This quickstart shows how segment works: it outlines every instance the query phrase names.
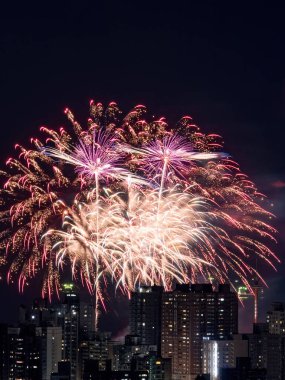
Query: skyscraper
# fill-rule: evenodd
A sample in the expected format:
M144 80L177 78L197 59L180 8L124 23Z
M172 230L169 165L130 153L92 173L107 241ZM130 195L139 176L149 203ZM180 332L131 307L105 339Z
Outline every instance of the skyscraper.
M173 379L181 377L179 378L183 379L184 374L186 376L190 374L190 342L191 336L190 332L191 328L190 321L190 315L191 299L190 290L188 285L177 285L175 291L163 293L162 300L162 324L161 347L161 353L163 358L168 358L172 359L172 365Z
M161 332L161 301L163 288L158 286L141 286L137 291L132 293L130 303L130 316L129 320L130 326L130 333L133 335L137 335L140 337L142 345L155 345L160 346Z
M50 380L51 373L58 371L58 364L62 359L62 327L58 326L54 327L55 326L47 326L41 328L41 362L42 380Z
M6 371L7 379L27 379L36 380L41 378L40 344L40 328L29 325L31 326L8 327L7 332L7 349L5 357Z
M186 284L177 285L175 291L163 293L162 300L162 320L161 347L162 357L167 358L172 358L172 362L173 380L192 380L199 374L203 373L202 362L202 357L203 339L226 339L230 336L238 332L238 299L236 293L230 292L230 285L219 285L218 290L214 292L211 284L194 284L190 286Z
M80 313L80 306L79 295L76 290L74 285L71 283L63 284L64 299L58 310L58 314L60 314L62 326L63 334L63 359L70 362L71 374L71 380L75 380L78 379L79 373L79 354L78 350L79 344Z
M89 303L82 301L80 301L80 332L81 338L86 339L93 337L94 333L94 326L95 314L94 305L92 305L89 301Z
M238 298L236 293L231 291L229 284L221 284L218 286L218 290L215 294L215 316L217 324L216 337L218 339L227 339L233 335L238 333Z

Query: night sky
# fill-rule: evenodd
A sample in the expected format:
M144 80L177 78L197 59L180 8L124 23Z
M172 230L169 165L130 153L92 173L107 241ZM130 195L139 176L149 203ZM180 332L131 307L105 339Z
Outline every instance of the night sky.
M15 142L27 144L30 137L38 134L39 126L44 125L54 128L68 124L63 114L66 105L73 110L79 120L83 122L88 118L88 100L93 99L105 103L115 100L125 112L137 104L143 104L157 117L166 116L170 123L176 121L185 114L190 114L203 131L220 134L224 137L226 150L240 163L242 169L274 203L273 211L277 217L276 223L279 233L276 251L283 262L276 273L268 267L259 269L268 282L269 289L265 291L265 308L274 300L285 300L284 252L285 236L285 162L284 158L285 98L285 30L284 17L285 7L265 1L177 1L173 2L159 1L93 1L58 1L57 6L47 1L15 3L0 7L0 156L3 168L6 160L13 152ZM0 285L0 321L15 321L17 308L20 303L30 303L31 297L40 295L38 289L29 289L24 296L18 295L16 288L8 288L3 281ZM103 323L104 327L115 331L124 326L126 318L123 300L119 300Z

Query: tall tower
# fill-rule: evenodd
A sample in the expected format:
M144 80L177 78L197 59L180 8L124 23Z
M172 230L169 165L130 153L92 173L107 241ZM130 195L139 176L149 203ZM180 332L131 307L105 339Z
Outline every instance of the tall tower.
M162 343L161 345L162 357L172 359L173 379L191 380L203 372L202 363L202 358L203 340L222 339L227 339L230 335L238 333L238 299L236 293L230 292L230 285L219 285L218 290L214 291L211 284L194 284L190 286L183 283L183 285L177 285L174 291L164 293L162 299Z
M252 290L253 290L254 311L253 321L254 323L255 324L259 322L259 317L260 299L261 297L263 292L263 288L260 283L259 279L256 277L254 277L253 280Z
M140 336L141 344L148 345L157 345L159 350L161 335L161 301L163 288L159 286L140 286L137 291L132 293L131 295L129 315L130 330L130 334Z
M28 379L35 380L41 378L41 372L40 353L41 349L40 344L40 329L32 325L26 325L28 326L8 327L7 332L7 345L6 368L7 379Z
M51 374L53 372L58 372L58 364L62 359L62 328L59 326L43 326L41 329L41 364L42 380L50 380Z
M80 301L80 332L81 338L85 339L89 339L94 336L95 314L94 305L86 302Z
M236 292L232 292L229 284L220 284L218 287L217 292L215 292L215 315L217 326L216 335L216 339L228 339L233 335L238 333L238 297Z
M70 362L71 374L71 380L75 380L78 379L78 375L79 367L78 363L79 359L78 356L79 339L80 317L80 306L79 295L73 283L64 283L63 288L64 298L58 313L61 313L62 328L63 340L63 359Z
M259 322L259 316L260 302L263 297L263 288L260 283L258 277L253 277L251 281L250 289L244 285L242 285L238 286L238 295L241 300L246 300L250 299L250 302L253 303L252 308L253 312L252 319L253 323L255 324Z
M162 320L161 343L161 357L172 359L172 379L181 378L190 379L190 364L191 352L190 348L191 334L191 297L189 285L184 284L182 285L176 285L176 289L171 292L164 292L162 298Z

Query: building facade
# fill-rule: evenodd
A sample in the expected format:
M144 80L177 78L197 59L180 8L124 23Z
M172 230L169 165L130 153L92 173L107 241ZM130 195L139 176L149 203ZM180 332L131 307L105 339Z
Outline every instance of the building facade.
M41 328L41 360L42 380L49 380L52 373L58 371L58 364L62 359L63 348L62 335L62 328L59 326L47 326Z
M248 341L242 338L242 335L234 335L232 339L228 340L215 340L203 339L203 348L202 352L203 358L203 373L210 374L210 380L221 380L221 368L235 368L237 358L248 357Z
M211 284L196 284L190 285L183 284L177 285L175 291L163 293L162 302L162 321L161 344L161 351L162 357L172 359L173 380L191 380L196 378L196 376L203 373L202 353L203 347L203 340L225 339L238 332L238 299L236 293L230 292L230 285L220 285L217 291L214 291Z
M139 336L143 345L155 345L160 347L161 331L161 303L163 288L159 286L142 286L136 291L131 294L129 319L130 329L130 334Z

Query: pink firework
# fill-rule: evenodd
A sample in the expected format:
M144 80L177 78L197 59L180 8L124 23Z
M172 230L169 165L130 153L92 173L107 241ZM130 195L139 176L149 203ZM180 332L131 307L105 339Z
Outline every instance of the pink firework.
M146 145L141 148L134 148L126 147L125 150L137 155L136 160L137 163L151 181L155 181L160 187L162 193L167 182L171 182L169 183L177 182L178 179L185 179L185 175L189 172L191 166L195 165L195 161L219 159L227 156L223 153L211 153L195 152L191 143L184 137L175 134L171 134L160 140L155 140Z
M129 175L128 171L121 166L122 158L117 149L116 146L118 142L114 134L100 130L98 131L94 131L93 138L91 137L80 139L77 146L68 148L68 152L65 152L59 149L48 147L44 149L45 154L73 165L75 167L75 171L80 177L82 181L87 182L99 181L101 178L105 181L109 179L124 179Z

